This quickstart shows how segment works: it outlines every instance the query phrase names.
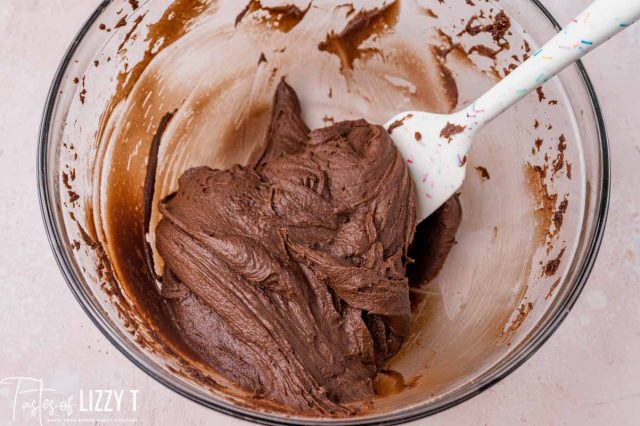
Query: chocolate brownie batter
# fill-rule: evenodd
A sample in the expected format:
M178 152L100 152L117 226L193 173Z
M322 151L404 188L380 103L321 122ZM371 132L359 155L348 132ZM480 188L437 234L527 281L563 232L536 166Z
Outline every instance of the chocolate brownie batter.
M157 228L157 249L166 263L162 280L162 290L180 334L205 363L256 397L278 402L297 412L338 416L352 413L344 404L374 398L373 380L383 363L397 352L411 329L409 281L405 274L410 258L408 252L415 230L415 192L408 170L385 129L362 120L345 122L310 132L301 118L300 106L295 92L283 81L277 89L264 152L256 164L218 171L205 167L188 170L180 179L178 191L159 206L163 217ZM430 242L431 251L416 253L435 255L435 262L421 260L422 270L439 270L451 244L438 251ZM455 199L453 215L443 222L446 232L435 237L452 242L459 220L460 209ZM426 276L420 272L417 281Z

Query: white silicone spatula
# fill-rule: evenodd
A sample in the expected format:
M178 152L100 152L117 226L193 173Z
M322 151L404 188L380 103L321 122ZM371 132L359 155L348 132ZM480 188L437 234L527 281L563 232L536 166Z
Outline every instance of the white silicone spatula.
M410 111L399 114L389 121L385 126L408 165L417 190L418 222L422 221L441 206L461 187L466 174L467 155L476 132L511 106L568 66L640 18L640 0L597 0L542 48L535 51L531 57L470 106L461 111L447 115Z

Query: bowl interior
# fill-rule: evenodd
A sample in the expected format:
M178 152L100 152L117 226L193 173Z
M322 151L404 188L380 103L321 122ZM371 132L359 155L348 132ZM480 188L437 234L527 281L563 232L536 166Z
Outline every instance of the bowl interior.
M351 8L332 1L315 1L299 22L273 16L253 0L240 21L236 20L246 4L232 0L208 1L150 0L134 8L134 2L116 0L104 3L84 29L60 71L45 117L40 166L45 214L55 250L74 293L97 324L124 353L155 378L195 400L221 410L266 421L287 422L295 419L278 415L277 408L260 413L242 406L242 393L157 334L152 313L160 301L143 273L145 232L141 226L143 186L151 141L162 115L176 110L176 115L163 137L157 174L156 201L176 190L179 175L190 167L204 165L221 168L249 161L257 152L269 118L272 92L282 76L299 92L307 124L314 129L340 120L362 118L381 124L397 112L412 109L444 113L467 106L555 33L554 26L533 1L503 0L498 3L425 0L397 2L396 14L354 52L339 54L317 48L331 31L339 32L358 11L390 4L379 1L354 1ZM598 246L606 205L606 147L593 95L581 70L574 66L514 107L481 132L473 147L467 179L460 195L464 216L457 243L438 278L413 292L414 332L387 368L403 374L402 391L385 393L356 422L403 419L431 413L464 399L505 375L538 348L566 314L585 281ZM467 24L491 24L502 9L513 24L502 42L496 43L489 32L474 33ZM148 241L152 245L159 214L153 211ZM455 80L457 95L446 89L442 79ZM305 11L307 1L297 4Z

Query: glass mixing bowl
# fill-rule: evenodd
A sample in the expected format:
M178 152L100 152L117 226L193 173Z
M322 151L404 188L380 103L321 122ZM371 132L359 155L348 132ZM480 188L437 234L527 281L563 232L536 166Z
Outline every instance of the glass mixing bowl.
M261 73L255 67L267 37L274 43L297 35L309 38L318 22L272 20L260 12L261 3L252 1L240 25L253 26L239 39L227 35L236 25L233 18L245 5L233 0L148 0L144 2L107 0L98 7L73 41L55 77L44 112L38 154L38 181L43 218L55 256L74 296L99 329L133 363L165 386L202 405L243 419L270 424L294 424L302 419L246 406L235 387L189 359L159 335L153 325L153 292L139 283L145 232L131 217L141 216L142 203L118 203L108 194L127 193L135 199L142 191L152 129L149 110L193 107L186 116L189 138L177 138L175 128L161 148L156 189L158 199L175 189L177 177L192 165L226 166L247 161L269 109L257 107L247 112L255 126L237 119L249 102L236 102L238 97L251 95L255 106L270 99L273 82L283 71L274 66ZM350 419L304 419L307 423L394 424L432 415L478 394L509 374L541 347L567 315L587 281L604 233L609 196L609 154L602 115L590 80L581 64L576 64L499 118L481 133L471 153L469 174L460 195L465 217L444 270L429 285L412 291L414 323L412 335L388 366L408 379L404 391L380 396L369 411ZM471 6L463 0L441 3L436 0L402 1L396 30L371 39L385 48L411 39L414 63L387 54L357 58L352 72L340 78L340 59L315 49L304 51L305 58L287 62L297 45L269 53L269 63L286 67L287 80L299 91L310 128L324 125L332 115L340 119L364 117L373 122L384 122L398 111L412 109L447 110L468 104L561 27L537 0L504 0ZM480 42L491 43L490 34L464 34L465 24L483 9L481 21L503 9L512 20L507 46L497 55L465 54ZM458 83L457 103L451 105L429 104L423 95L443 69ZM330 9L339 30L350 13L334 11L341 2L314 1L314 13ZM420 62L431 46L444 48L446 64ZM194 88L218 81L225 90L192 97ZM380 6L382 1L355 1L356 8ZM220 142L209 136L233 129ZM336 83L326 97L325 77ZM158 212L152 212L150 243ZM315 60L324 61L322 67L308 66ZM385 94L384 102L368 102ZM155 78L165 69L167 78Z

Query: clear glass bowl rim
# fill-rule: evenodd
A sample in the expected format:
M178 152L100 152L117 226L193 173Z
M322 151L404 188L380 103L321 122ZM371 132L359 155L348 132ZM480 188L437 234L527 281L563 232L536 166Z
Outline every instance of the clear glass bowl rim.
M72 293L85 312L100 331L126 358L152 378L173 391L192 401L219 412L244 420L266 425L291 425L293 419L251 412L238 407L224 406L194 394L177 382L157 372L126 347L108 327L98 311L86 300L70 263L63 250L64 242L57 226L52 194L49 190L47 172L49 164L47 156L51 123L58 98L58 92L68 66L87 32L113 0L103 0L83 25L68 48L56 72L47 97L41 122L37 150L37 182L40 207L48 239L58 265ZM578 61L576 66L590 100L595 118L600 148L600 196L596 208L597 217L591 239L586 247L584 259L576 280L562 304L556 311L555 315L536 336L526 343L505 368L493 377L480 381L471 389L447 403L423 408L385 420L375 419L343 419L344 424L358 424L395 425L417 420L451 408L481 393L505 378L533 356L558 328L567 316L584 288L594 266L604 235L609 210L611 178L609 144L602 111L590 78L582 62ZM539 0L529 0L559 32L562 28L559 23ZM308 419L310 424L340 424L341 422Z

